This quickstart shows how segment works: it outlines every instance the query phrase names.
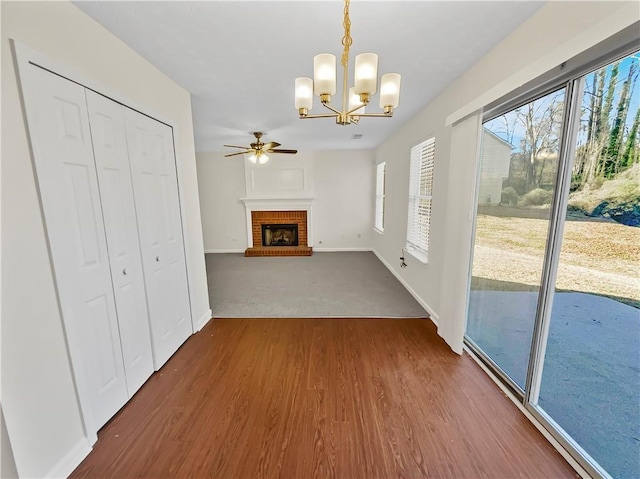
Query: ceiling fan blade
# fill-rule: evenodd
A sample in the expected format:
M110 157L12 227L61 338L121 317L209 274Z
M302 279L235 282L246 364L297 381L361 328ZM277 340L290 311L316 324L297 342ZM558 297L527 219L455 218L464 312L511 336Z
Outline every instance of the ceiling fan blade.
M296 154L297 152L297 150L287 149L271 149L266 152L271 153L275 153L292 154Z
M245 146L228 145L222 145L225 147L239 148L243 149L247 149L247 147Z
M281 145L280 143L274 142L270 142L263 145L263 147L264 150L269 150L277 147Z
M244 151L242 152L234 153L224 155L225 157L229 157L233 156L242 155L249 152Z

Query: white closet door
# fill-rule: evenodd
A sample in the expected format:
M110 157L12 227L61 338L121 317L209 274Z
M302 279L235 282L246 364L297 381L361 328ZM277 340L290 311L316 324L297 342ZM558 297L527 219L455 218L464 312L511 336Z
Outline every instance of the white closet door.
M156 370L160 368L192 332L181 220L172 132L171 128L130 109L125 109L125 119L142 255L149 310Z
M79 385L82 390L80 399L88 397L83 407L89 430L98 430L128 399L103 221L91 141L84 88L30 64L28 71L26 101L30 132L40 193L55 272L60 301L74 366L83 379Z
M138 234L122 106L94 92L86 91L94 153L101 199L118 321L129 396L133 395L153 372L153 361L143 273L138 238Z

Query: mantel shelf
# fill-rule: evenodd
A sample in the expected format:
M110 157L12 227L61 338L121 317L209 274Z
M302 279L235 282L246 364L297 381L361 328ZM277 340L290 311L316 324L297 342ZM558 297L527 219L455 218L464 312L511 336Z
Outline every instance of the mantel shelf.
M315 198L313 197L301 197L283 198L279 197L273 198L266 197L262 198L239 198L245 205L250 205L266 203L274 203L278 204L293 203L312 203Z

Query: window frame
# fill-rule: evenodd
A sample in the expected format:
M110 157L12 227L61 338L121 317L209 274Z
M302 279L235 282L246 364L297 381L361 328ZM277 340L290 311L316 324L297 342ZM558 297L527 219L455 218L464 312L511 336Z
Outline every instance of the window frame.
M430 229L432 213L434 171L435 167L435 160L436 138L434 134L430 136L411 147L410 156L407 224L406 245L406 251L423 263L428 263L428 257L430 237Z
M374 218L374 231L383 234L384 232L384 214L386 198L386 162L382 162L376 165L376 190Z

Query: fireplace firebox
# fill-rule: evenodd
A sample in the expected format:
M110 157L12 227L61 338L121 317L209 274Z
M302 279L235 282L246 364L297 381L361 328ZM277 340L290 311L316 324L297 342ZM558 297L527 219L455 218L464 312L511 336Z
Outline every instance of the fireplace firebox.
M289 246L298 246L298 224L261 224L262 234L262 246L268 247Z

